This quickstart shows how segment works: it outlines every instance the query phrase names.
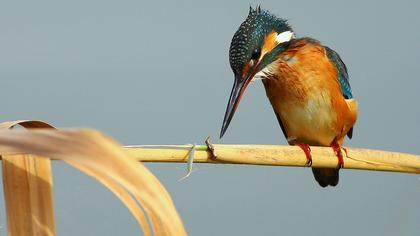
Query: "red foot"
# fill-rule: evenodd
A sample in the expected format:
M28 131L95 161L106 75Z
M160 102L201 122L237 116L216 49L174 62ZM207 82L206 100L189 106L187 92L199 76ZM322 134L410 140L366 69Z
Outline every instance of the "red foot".
M291 145L299 146L304 152L306 156L307 161L306 164L308 166L312 166L312 162L311 151L310 146L307 144L295 142L292 142Z
M330 147L334 150L336 157L337 155L338 161L338 168L343 168L344 166L344 162L342 153L340 145L334 140L331 144Z

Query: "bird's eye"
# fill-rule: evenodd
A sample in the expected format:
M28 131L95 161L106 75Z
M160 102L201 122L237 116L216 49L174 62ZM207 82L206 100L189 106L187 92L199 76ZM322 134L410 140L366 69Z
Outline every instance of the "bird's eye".
M261 53L260 49L257 48L253 50L251 57L252 60L258 59L260 57Z

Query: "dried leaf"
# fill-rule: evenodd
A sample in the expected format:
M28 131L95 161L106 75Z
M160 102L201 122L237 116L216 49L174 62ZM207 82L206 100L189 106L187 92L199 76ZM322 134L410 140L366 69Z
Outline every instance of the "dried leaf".
M54 159L62 160L95 178L106 186L118 196L130 210L141 226L145 234L148 235L153 231L157 235L186 235L186 233L181 220L168 193L158 180L143 164L137 162L118 144L110 138L96 131L87 129L77 130L57 130L34 129L30 131L17 130L9 131L0 131L0 154L30 153L40 156L44 156ZM148 226L141 206L136 203L141 203L146 213L150 218L153 229L151 231Z
M54 212L53 206L52 181L52 173L50 159L38 157L33 155L24 154L22 155L2 155L2 167L4 194L6 206L7 222L8 235L24 236L28 235L49 236L55 235ZM53 128L52 126L41 121L33 121L24 120L0 123L0 129L8 130L19 124L27 129L34 128Z

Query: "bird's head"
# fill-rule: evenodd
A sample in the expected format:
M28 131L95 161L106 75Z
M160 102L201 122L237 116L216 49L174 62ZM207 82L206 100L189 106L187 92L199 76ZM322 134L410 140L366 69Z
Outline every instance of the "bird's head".
M237 108L243 94L247 86L256 75L277 58L277 57L285 48L287 44L294 36L292 29L284 19L275 16L265 10L261 10L259 6L254 9L251 6L248 16L235 33L230 46L229 55L229 61L235 77L234 83L226 111L221 131L220 138L224 135Z

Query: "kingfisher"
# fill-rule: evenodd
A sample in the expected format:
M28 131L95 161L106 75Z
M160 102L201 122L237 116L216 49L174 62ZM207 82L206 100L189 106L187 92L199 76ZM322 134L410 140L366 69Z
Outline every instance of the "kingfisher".
M336 51L324 45L319 41L309 37L297 37L287 20L276 16L258 6L254 8L250 7L248 16L235 33L232 39L229 51L229 62L234 74L234 83L225 114L221 131L220 138L224 135L231 121L245 91L251 81L262 80L268 98L272 106L283 133L289 144L298 146L304 151L308 166L312 165L310 146L324 146L331 147L338 159L338 164L336 168L311 168L315 178L321 187L336 186L339 180L339 169L344 166L342 147L345 136L352 138L353 128L357 118L357 102L353 97L346 66Z

